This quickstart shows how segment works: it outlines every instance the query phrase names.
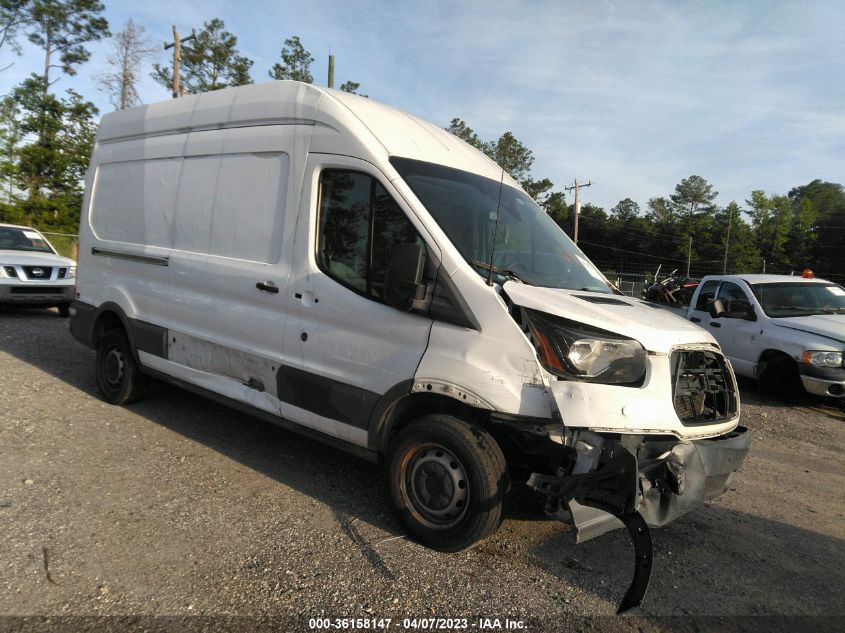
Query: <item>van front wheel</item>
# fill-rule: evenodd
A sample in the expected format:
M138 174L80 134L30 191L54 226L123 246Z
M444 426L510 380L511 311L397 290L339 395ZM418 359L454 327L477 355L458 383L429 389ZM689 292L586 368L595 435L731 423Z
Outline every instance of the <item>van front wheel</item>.
M129 343L124 333L119 330L110 330L101 336L97 344L96 365L95 371L98 388L104 400L112 404L121 405L138 401L144 396L149 378L141 373L139 368L132 355Z
M446 415L428 415L400 430L392 445L389 457L389 485L394 508L399 518L413 536L425 545L441 551L457 551L473 546L496 531L502 521L504 501L510 485L504 457L498 444L483 428Z

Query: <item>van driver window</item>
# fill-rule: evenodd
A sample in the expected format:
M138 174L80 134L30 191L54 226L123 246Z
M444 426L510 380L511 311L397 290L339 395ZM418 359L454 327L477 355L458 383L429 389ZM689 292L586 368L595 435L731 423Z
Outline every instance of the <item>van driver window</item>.
M379 301L383 300L385 279L395 245L403 243L423 243L416 230L382 185L373 178L360 172L336 170L327 170L321 173L318 224L317 260L319 267L327 274L345 286Z

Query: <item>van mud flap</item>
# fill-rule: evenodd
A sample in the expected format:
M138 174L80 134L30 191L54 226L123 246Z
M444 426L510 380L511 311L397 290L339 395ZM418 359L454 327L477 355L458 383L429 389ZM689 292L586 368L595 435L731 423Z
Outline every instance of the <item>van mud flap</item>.
M617 610L617 615L640 605L644 598L650 581L653 559L653 545L648 525L636 508L638 481L637 458L621 445L617 445L612 448L608 459L597 469L588 473L559 476L551 476L532 473L527 485L545 495L548 500L557 499L561 505L574 501L581 505L598 509L612 515L625 526L633 545L635 557L635 564L633 578Z

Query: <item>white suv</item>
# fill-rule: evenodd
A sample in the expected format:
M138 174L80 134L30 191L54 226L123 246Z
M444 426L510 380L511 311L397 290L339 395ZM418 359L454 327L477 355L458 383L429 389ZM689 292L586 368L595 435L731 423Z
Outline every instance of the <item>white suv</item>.
M76 261L59 255L48 241L36 230L28 227L5 224L0 224L0 308L4 305L14 305L32 307L58 307L61 317L68 317L70 304L73 299L75 283Z

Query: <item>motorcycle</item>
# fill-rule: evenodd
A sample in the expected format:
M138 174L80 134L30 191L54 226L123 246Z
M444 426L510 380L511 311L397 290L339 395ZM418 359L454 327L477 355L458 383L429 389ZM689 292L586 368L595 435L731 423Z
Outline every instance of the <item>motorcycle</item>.
M658 267L653 283L646 285L642 292L642 298L647 301L679 306L685 306L689 305L696 288L699 282L692 279L686 278L679 280L677 276L678 270L673 270L663 281L658 281L659 277L660 267Z

